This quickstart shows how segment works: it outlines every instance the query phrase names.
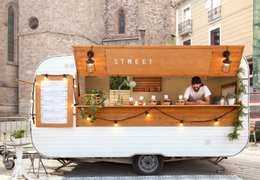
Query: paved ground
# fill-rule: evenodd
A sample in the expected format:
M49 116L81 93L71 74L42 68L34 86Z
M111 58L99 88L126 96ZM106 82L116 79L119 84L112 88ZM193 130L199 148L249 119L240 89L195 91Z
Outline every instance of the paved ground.
M48 179L77 179L82 179L82 177L90 177L86 179L95 180L100 180L98 179L106 180L119 179L117 180L133 179L154 179L158 180L165 179L176 179L180 180L187 179L212 179L216 180L235 179L256 180L260 180L260 144L257 146L253 146L251 145L241 153L236 156L223 161L221 163L226 169L225 173L219 174L215 172L220 168L213 165L206 161L196 160L192 160L180 162L176 162L166 163L163 171L160 176L150 177L136 177L132 170L132 167L129 165L110 163L86 163L77 165L73 164L69 167L63 168L58 172L53 171L59 164L58 162L51 160L45 160L44 163L49 173ZM11 171L6 171L3 165L0 160L0 179L10 179ZM42 168L40 176L42 180L47 178L44 174ZM31 173L28 175L34 179L37 178Z

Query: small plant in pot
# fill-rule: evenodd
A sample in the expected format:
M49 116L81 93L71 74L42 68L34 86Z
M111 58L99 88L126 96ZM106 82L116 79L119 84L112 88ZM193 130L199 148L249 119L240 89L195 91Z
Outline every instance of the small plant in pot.
M88 119L92 122L94 122L96 119L96 114L104 105L104 101L106 100L106 96L104 94L101 90L93 89L88 89L87 91L86 89L86 93L82 98L82 102L80 102L88 107L86 108L82 108L80 114L81 112L81 118L84 119Z
M226 97L228 104L229 105L234 105L236 102L236 95L233 93L228 93Z
M16 144L21 144L25 143L25 138L24 140L25 134L26 131L23 129L18 129L20 130L15 130L11 135L10 137L12 142L14 142Z
M131 94L132 88L136 86L136 84L133 80L132 82L129 77L123 77L118 76L114 77L110 77L110 103L112 104L119 105L123 104L128 103L129 98Z

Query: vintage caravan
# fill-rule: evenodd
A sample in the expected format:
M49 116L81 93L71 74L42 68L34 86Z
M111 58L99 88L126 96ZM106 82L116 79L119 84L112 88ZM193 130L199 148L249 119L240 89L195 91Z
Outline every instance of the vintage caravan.
M236 155L244 149L248 141L248 92L249 72L246 60L242 57L243 51L243 46L235 46L230 46L80 46L73 47L74 56L56 57L44 60L39 66L36 72L32 98L32 103L33 116L31 122L31 129L33 145L44 156L52 158L76 160L93 160L114 161L125 160L132 164L137 173L144 174L154 174L159 172L162 168L164 161L176 158L188 157L223 158ZM187 104L183 99L183 92L189 86L192 76L200 76L204 84L208 86L212 94L210 103L194 104Z

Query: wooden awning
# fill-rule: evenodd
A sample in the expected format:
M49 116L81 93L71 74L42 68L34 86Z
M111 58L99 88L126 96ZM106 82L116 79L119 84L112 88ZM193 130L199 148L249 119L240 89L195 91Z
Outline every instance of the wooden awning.
M147 76L145 77L154 76L193 76L195 75L202 76L221 77L236 76L242 56L244 46L169 46L163 45L165 46L74 46L74 55L78 74L86 76L127 76L125 75L134 76ZM86 62L87 58L87 52L92 48L94 52L95 67L95 71L90 74L87 70L87 66ZM228 73L224 73L221 68L223 64L223 52L226 50L230 51L231 68Z

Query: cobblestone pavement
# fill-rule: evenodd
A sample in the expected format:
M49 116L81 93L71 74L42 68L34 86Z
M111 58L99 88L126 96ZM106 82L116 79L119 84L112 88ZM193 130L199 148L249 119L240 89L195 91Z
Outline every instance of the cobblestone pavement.
M225 172L221 174L215 173L219 168L208 162L204 160L192 160L177 162L166 163L163 171L160 176L149 177L137 176L132 170L131 165L120 164L112 163L86 163L77 165L73 164L69 167L63 168L60 171L56 172L53 170L60 164L56 161L52 160L44 160L44 163L47 169L50 174L47 178L44 174L43 168L40 172L40 179L83 179L82 177L90 177L86 179L95 180L100 180L98 179L106 180L119 179L117 180L133 179L154 179L158 180L165 179L176 179L180 180L187 179L199 179L203 180L210 179L218 180L233 179L260 180L260 144L257 146L251 145L238 155L234 157L222 161L220 164L226 168ZM0 179L10 179L11 171L6 171L3 165L0 160ZM30 172L29 175L33 179L37 178ZM29 168L29 162L27 161L28 166Z

